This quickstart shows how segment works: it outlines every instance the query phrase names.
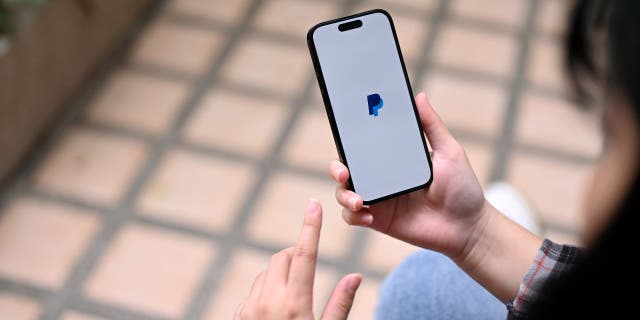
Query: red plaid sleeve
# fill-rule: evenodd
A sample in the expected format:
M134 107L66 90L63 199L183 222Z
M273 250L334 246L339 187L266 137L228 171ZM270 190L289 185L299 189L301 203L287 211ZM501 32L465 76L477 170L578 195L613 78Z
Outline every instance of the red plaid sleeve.
M537 299L544 284L548 281L553 281L553 279L560 276L573 268L576 264L581 254L581 249L576 247L557 244L545 238L533 264L526 274L519 288L516 298L506 305L509 311L509 319L526 319L527 310L531 303Z

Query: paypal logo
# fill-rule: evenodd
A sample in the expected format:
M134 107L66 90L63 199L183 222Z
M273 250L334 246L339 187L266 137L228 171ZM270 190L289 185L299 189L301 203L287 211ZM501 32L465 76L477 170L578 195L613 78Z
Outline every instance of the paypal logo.
M378 112L383 106L383 100L378 93L374 93L367 96L368 106L369 115L372 115L376 117L378 116Z

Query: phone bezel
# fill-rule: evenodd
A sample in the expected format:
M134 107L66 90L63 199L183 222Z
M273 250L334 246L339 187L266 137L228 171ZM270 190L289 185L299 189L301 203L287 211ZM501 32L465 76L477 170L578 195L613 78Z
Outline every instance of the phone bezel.
M423 184L371 200L363 200L363 205L368 205L396 197L400 195L423 189L432 183L433 179L433 169L431 157L428 150L427 142L423 133L424 131L420 121L418 112L408 75L396 32L392 17L386 10L380 9L373 9L344 17L330 20L319 23L310 28L307 34L307 43L311 56L317 80L319 84L324 105L340 160L348 169L349 167L345 154L330 100L313 38L314 32L319 28L324 26L338 23L376 13L383 13L387 18L391 28L401 65L414 113L429 166L430 174L430 179ZM350 175L347 185L349 190L354 191L353 183Z

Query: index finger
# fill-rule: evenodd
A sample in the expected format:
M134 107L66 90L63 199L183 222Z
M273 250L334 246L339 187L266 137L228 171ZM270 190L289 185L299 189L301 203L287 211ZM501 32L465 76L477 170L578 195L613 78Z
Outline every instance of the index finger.
M312 302L312 296L313 286L321 227L322 223L322 209L320 204L316 199L311 199L307 208L301 233L297 244L294 251L289 273L288 284L288 292L292 295L291 298L297 298L302 299L302 303L308 304L310 306Z

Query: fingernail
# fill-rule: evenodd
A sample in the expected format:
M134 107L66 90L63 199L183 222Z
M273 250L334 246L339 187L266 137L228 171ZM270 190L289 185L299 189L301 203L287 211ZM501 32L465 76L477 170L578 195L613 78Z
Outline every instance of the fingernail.
M360 284L362 279L361 275L357 274L355 275L350 277L350 278L348 282L348 289L350 292L351 293L355 293L358 288Z
M373 216L370 214L365 214L362 216L362 220L365 226L370 226L373 221Z
M355 211L359 210L357 208L358 197L352 197L350 200L352 209Z
M320 204L318 200L314 198L310 198L309 201L307 211L311 214L315 214L319 212L320 210Z

